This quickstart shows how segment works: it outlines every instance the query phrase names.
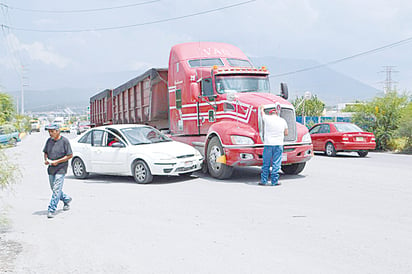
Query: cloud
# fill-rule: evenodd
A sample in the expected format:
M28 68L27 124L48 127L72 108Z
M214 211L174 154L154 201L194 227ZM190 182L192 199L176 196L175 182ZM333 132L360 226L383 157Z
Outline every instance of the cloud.
M39 42L34 42L30 44L25 44L21 42L15 35L9 34L6 38L12 54L21 54L28 57L29 59L43 63L48 65L52 65L61 69L67 67L71 62L69 59L54 52L52 48L47 48L43 43Z

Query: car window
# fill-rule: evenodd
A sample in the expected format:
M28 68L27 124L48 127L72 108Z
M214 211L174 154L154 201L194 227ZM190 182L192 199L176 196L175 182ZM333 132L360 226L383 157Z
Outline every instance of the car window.
M103 139L104 131L100 130L93 130L92 135L92 146L102 146L103 142Z
M314 134L319 133L320 125L314 127L310 130L310 134Z
M335 127L337 131L342 132L363 132L363 130L356 125L355 124L347 123L344 123L340 124L335 124Z
M327 124L323 124L323 126L322 124L318 133L330 133L330 126Z
M115 142L119 142L123 144L124 144L124 142L116 136L114 134L107 132L106 131L107 136L106 140L107 140L106 142L106 146L110 146ZM116 137L117 139L117 140L115 139ZM120 137L119 134L118 136Z
M91 140L92 132L88 132L88 133L84 135L84 136L80 138L78 142L80 143L91 144Z
M172 141L171 140L171 139L153 127L147 126L143 127L139 127L125 128L120 130L132 145L147 144Z

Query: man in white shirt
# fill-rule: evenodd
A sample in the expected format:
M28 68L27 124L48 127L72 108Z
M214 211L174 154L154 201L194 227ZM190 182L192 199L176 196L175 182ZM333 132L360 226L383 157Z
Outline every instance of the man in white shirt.
M259 185L266 185L269 177L270 166L272 166L271 179L271 184L274 186L281 185L278 181L279 177L278 173L281 167L281 163L283 150L283 144L284 136L288 134L288 128L287 124L285 120L279 116L281 107L277 102L275 108L270 110L269 114L265 113L263 106L259 107L263 119L264 135L263 141L264 145L263 156L263 162L261 176L261 180Z

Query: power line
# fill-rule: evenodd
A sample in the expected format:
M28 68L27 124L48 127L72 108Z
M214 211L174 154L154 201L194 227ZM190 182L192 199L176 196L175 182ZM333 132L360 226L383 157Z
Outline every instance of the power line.
M26 12L47 13L82 13L89 12L104 11L109 10L126 8L143 5L152 3L161 1L159 0L151 0L153 1L149 1L132 4L126 5L118 6L103 8L90 9L76 10L47 10L29 9L14 7L7 5L3 3L0 3L0 7L22 11Z
M33 29L13 27L5 25L0 25L1 27L20 31L41 32L67 33L81 32L98 31L103 31L128 28L137 27L154 24L167 22L182 19L201 15L210 13L235 7L247 4L257 0L250 0L246 1L214 9L199 12L187 15L180 16L148 22L136 24L119 26L99 28L89 29L65 30L49 30Z
M342 62L362 56L384 50L388 48L390 48L402 45L408 43L412 41L412 37L410 37L405 39L389 44L376 48L356 54L346 57L332 61L322 64L309 67L289 72L273 75L269 76L272 77L276 77L285 76L298 73L312 70L339 63Z

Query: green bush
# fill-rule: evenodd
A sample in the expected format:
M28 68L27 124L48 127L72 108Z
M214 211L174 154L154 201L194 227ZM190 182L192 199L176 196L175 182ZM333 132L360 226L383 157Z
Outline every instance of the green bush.
M9 187L13 184L17 182L20 177L20 172L16 164L10 162L7 156L4 152L0 147L0 191Z

